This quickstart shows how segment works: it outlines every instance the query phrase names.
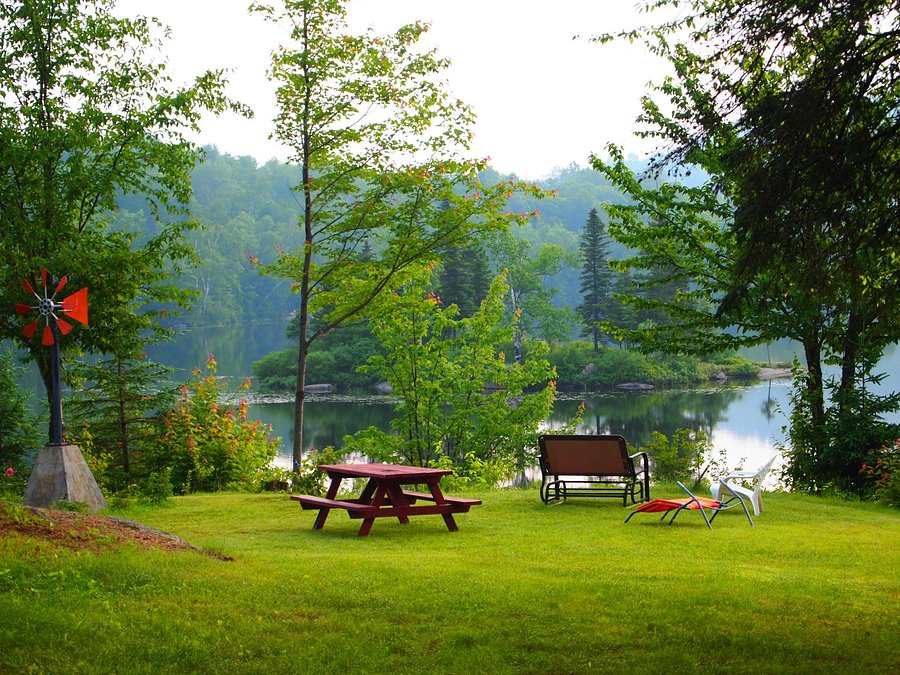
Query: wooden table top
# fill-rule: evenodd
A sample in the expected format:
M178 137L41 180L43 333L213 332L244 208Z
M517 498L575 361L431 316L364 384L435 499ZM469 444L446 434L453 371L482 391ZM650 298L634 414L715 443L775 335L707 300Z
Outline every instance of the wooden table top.
M379 463L369 463L365 464L324 464L317 467L333 477L364 477L380 479L403 480L421 480L426 483L425 479L439 477L452 474L452 470L426 467L420 467Z

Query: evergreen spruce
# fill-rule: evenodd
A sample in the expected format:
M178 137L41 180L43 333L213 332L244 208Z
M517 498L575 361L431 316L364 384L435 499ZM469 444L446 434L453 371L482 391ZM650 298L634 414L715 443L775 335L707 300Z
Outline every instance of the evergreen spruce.
M491 277L486 253L480 243L469 243L462 246L450 247L443 252L443 263L439 272L437 286L444 305L456 304L460 312L460 318L467 318L473 316L486 296L491 282Z
M599 350L601 332L598 323L607 317L607 309L611 299L612 273L608 265L608 239L604 225L600 219L596 209L592 207L580 238L580 248L583 258L580 289L583 297L582 303L577 307L577 311L584 321L583 334L592 340L595 352Z

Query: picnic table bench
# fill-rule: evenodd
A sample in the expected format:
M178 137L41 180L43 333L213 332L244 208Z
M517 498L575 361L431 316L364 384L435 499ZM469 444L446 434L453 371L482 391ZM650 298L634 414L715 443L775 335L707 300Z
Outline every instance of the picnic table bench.
M481 500L443 496L439 484L442 476L453 473L449 470L384 464L339 464L319 466L332 479L325 497L310 495L294 495L290 499L299 502L303 510L319 510L313 526L314 531L322 528L331 509L345 509L351 519L364 519L359 531L359 537L368 535L375 518L396 517L404 524L409 522L409 516L434 514L442 516L449 530L455 532L458 528L452 514L468 512L471 506L482 504ZM340 499L336 497L343 478L368 477L368 482L359 497ZM428 493L403 490L403 485L425 484L429 489ZM417 504L420 500L428 504Z

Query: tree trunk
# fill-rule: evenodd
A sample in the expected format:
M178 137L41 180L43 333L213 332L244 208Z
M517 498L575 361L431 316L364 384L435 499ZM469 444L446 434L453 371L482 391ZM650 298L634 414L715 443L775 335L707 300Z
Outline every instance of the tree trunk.
M305 381L310 343L308 337L309 323L310 280L314 239L313 230L313 200L310 165L311 151L311 138L309 129L310 101L310 86L305 86L306 96L303 109L302 160L302 186L304 202L303 224L304 230L304 253L301 277L298 342L298 357L296 377L293 445L293 471L299 473L302 465L303 449L303 431L305 396ZM308 41L308 25L303 21L304 42ZM304 75L307 79L311 76L307 70Z
M123 468L124 475L127 483L131 483L130 470L128 428L126 420L127 413L125 402L126 394L124 384L125 375L122 360L118 358L116 364L118 380L118 416L119 436L122 450Z
M821 359L821 348L818 339L804 339L803 345L807 367L806 389L812 427L814 450L817 456L821 456L824 446L825 409L824 400L824 386Z
M304 390L307 359L307 348L302 339L300 341L297 368L295 399L292 463L293 471L299 473L302 461L303 449L303 433L305 394Z
M860 350L860 340L862 329L862 321L859 312L855 306L850 311L844 335L844 343L841 366L841 379L839 387L838 404L842 408L849 399L847 395L856 387L855 383Z

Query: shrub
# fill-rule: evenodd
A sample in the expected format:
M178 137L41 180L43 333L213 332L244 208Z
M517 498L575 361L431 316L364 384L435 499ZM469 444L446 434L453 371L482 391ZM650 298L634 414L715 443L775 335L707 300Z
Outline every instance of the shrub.
M720 371L731 378L748 379L757 377L761 369L760 365L738 355L731 355L714 359L709 365L711 371L709 375L714 375Z
M303 459L298 471L290 474L291 478L291 492L298 494L307 494L321 496L325 494L326 488L327 475L317 468L322 464L330 464L339 462L344 453L329 446L318 452L314 446Z
M21 472L17 471L11 466L4 467L0 466L0 496L0 500L6 500L20 498L24 493L26 486L26 482Z
M711 453L712 447L707 434L704 430L677 429L670 438L655 430L651 435L651 441L640 449L649 455L652 463L651 476L655 482L672 482L679 481L686 483L699 474L705 458Z
M167 411L157 420L157 433L145 452L145 464L150 471L160 474L170 469L171 483L177 492L212 491L228 487L252 486L258 470L270 464L276 454L281 440L270 436L271 427L260 422L247 419L248 402L242 398L236 407L223 407L220 402L226 395L225 387L215 375L216 365L214 357L210 354L205 375L196 369L192 382L181 387L181 393L173 409ZM249 382L245 382L244 388L249 387Z
M267 392L287 392L294 391L296 383L297 348L288 348L288 349L272 352L252 363L252 371L256 381L256 389Z
M329 383L341 390L361 389L375 385L378 375L361 372L360 368L370 356L379 352L379 344L364 324L343 327L318 340L314 349L310 352L307 367L307 383ZM298 351L295 345L284 350L273 352L254 362L252 368L258 390L266 392L294 392L296 385L296 372Z
M172 470L170 466L164 469L151 472L141 486L138 493L138 498L139 502L148 504L157 505L165 503L169 498L173 496L173 486L171 480Z
M900 438L894 440L892 444L887 444L881 447L877 459L871 464L863 463L860 473L870 481L874 498L894 506L900 506L900 479L896 476L900 468Z
M0 470L11 468L15 471L9 478L4 488L9 487L26 476L26 457L41 445L37 416L30 413L27 394L21 390L18 383L21 369L14 363L12 352L5 351L0 354Z
M449 460L459 475L474 469L483 475L488 465L511 478L518 466L532 455L542 423L551 411L555 393L555 373L546 358L547 345L532 342L527 361L509 364L496 346L512 337L513 327L504 316L505 274L497 278L475 314L459 320L457 306L442 307L439 299L429 288L427 273L410 281L403 289L385 296L373 321L373 332L382 342L383 354L371 358L366 369L387 379L399 399L391 435L377 429L364 430L346 440L345 449L383 460L398 461L419 466L432 466Z
M900 425L884 421L884 416L897 409L900 399L900 394L879 395L862 388L845 391L840 390L836 382L829 382L827 386L831 393L830 401L825 410L824 424L815 425L803 377L795 377L791 408L790 445L780 448L787 459L782 478L793 490L833 494L856 500L873 496L875 479L859 471L863 465L876 466L878 460L900 435ZM875 382L880 382L883 376L869 378Z

